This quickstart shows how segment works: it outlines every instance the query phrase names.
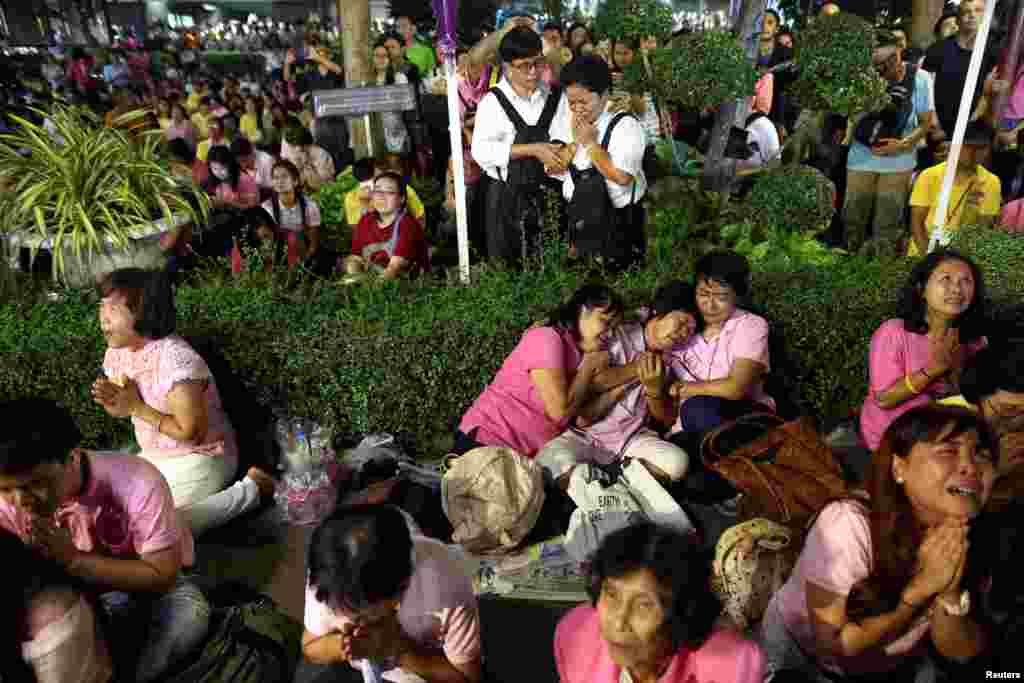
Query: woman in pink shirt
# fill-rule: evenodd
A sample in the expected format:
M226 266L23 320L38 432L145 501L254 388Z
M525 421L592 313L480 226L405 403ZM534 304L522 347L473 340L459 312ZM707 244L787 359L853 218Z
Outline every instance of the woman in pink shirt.
M173 292L168 277L164 272L124 269L109 274L100 284L102 298L99 309L100 328L108 345L103 364L104 376L96 380L92 390L94 401L114 417L131 418L141 457L151 462L166 478L176 505L197 535L258 506L262 497L272 496L275 485L270 473L252 466L242 480L235 482L239 461L235 433L221 403L216 383L205 361L175 331L176 324Z
M209 176L205 188L211 199L210 204L214 209L248 209L259 205L259 190L255 178L242 172L240 164L228 147L217 146L210 149L208 158Z
M403 512L394 506L360 506L337 511L316 529L309 544L302 654L310 663L340 670L335 680L350 680L345 674L350 666L363 671L365 681L386 680L399 683L426 681L460 681L478 683L482 678L480 617L471 579L465 574L460 557L441 542L411 533Z
M174 103L171 107L171 117L170 124L166 129L164 134L167 142L180 138L185 140L194 149L196 141L196 133L194 128L183 105L179 103Z
M870 386L860 414L861 435L869 449L876 450L889 424L899 415L916 406L959 393L956 386L963 363L987 344L982 330L985 323L985 291L981 271L971 260L954 250L942 249L931 253L914 268L902 293L900 317L885 321L872 336L869 358Z
M528 330L499 370L494 380L474 403L461 420L452 452L460 455L479 446L505 446L531 458L546 443L559 434L572 422L596 391L594 376L608 363L608 354L604 349L606 336L621 315L624 306L619 296L606 286L596 284L584 286L550 316L550 324Z
M739 307L738 302L747 296L749 288L750 267L745 257L730 251L714 251L701 258L696 265L696 301L699 312L698 331L685 346L673 353L672 368L681 380L673 385L670 391L679 402L679 417L672 430L680 444L693 449L705 434L724 422L752 412L775 411L775 402L764 390L764 378L770 370L769 349L769 326L765 319Z
M972 605L989 582L981 543L976 543L977 519L987 504L995 481L998 443L982 417L965 409L930 405L911 409L892 422L873 458L866 497L833 502L823 509L809 533L792 575L771 600L762 621L761 636L771 671L797 670L813 681L913 681L927 651L928 638L939 657L962 662L981 654L987 639L983 628L973 617Z
M553 647L561 683L761 683L764 679L765 660L758 646L734 632L714 628L722 606L709 588L711 565L695 538L647 523L618 530L604 538L591 563L588 590L592 603L579 606L559 621Z

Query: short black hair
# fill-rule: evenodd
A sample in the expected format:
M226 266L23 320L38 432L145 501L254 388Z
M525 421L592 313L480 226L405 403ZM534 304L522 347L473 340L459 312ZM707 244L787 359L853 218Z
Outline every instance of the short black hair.
M983 120L978 119L969 121L966 127L962 144L987 146L992 144L995 138L995 131L990 124Z
M673 280L662 286L654 293L650 307L650 317L658 317L674 311L684 311L696 314L697 310L695 298L695 290L693 285L682 280Z
M0 432L0 472L9 475L21 474L41 464L62 463L67 462L71 451L80 444L82 436L70 412L53 400L41 398L22 398L0 402L0 409L5 418L5 427Z
M520 26L511 30L503 37L499 46L499 55L502 63L509 63L521 59L533 58L542 54L543 44L540 36L534 30Z
M352 167L352 174L358 181L363 182L372 179L374 175L374 162L372 158L366 157L355 161Z
M981 270L970 258L955 250L946 248L933 251L915 265L900 295L898 318L902 319L905 329L909 332L924 334L928 333L927 314L927 306L924 300L924 291L931 274L946 260L958 260L966 264L972 272L975 287L973 300L966 310L953 322L953 326L958 329L960 342L964 344L972 342L985 335L987 326L987 295Z
M413 573L412 553L413 543L406 519L398 509L387 505L367 505L338 510L320 524L313 533L308 550L308 581L317 601L330 607L348 612L358 612L383 601L400 597Z
M406 200L407 183L404 177L399 173L392 171L386 171L374 177L374 183L379 180L384 179L388 179L396 182L398 195L402 198L403 202Z
M162 339L174 334L176 327L176 315L173 291L169 275L163 270L147 270L136 268L123 268L112 272L100 279L98 287L101 296L106 297L116 292L124 295L129 308L136 317L135 330L140 336L155 340Z
M695 269L695 285L703 281L711 281L731 287L739 298L745 298L749 291L750 265L745 256L730 250L715 250L706 254L697 261Z
M194 162L195 158L195 154L188 142L182 138L176 138L167 143L167 148L168 154L173 161L190 164Z
M254 148L250 140L243 136L239 136L230 144L230 152L237 158L244 158L249 156L254 153Z
M561 35L563 31L563 28L559 22L555 21L548 21L544 26L542 32L552 31L556 31Z
M549 315L548 320L551 325L572 333L577 336L579 332L578 326L580 314L583 308L608 308L610 313L621 313L624 309L624 303L620 296L609 287L601 283L590 283L584 285Z
M711 571L711 557L693 536L650 523L627 526L606 536L592 557L588 573L587 591L592 603L596 606L606 580L619 578L638 570L648 570L653 574L665 596L664 608L669 635L674 651L683 646L694 650L699 649L710 635L722 609L721 603L710 589Z
M947 9L936 22L933 28L933 34L936 36L940 35L942 24L947 20L951 18L959 21L959 12L956 10L951 11Z
M1024 345L1017 341L1010 343L999 343L984 349L968 360L960 379L961 393L968 402L977 405L982 400L989 397L1002 390L1013 393L1024 393Z
M199 101L200 105L205 105L209 106L212 102L212 98L209 96L202 96Z
M560 74L560 82L563 89L575 85L600 95L607 93L611 86L611 73L608 64L602 59L593 55L582 55L576 57L563 68Z
M774 16L776 20L777 26L781 28L782 22L781 16L776 10L772 9L767 9L764 11L764 15L770 14Z

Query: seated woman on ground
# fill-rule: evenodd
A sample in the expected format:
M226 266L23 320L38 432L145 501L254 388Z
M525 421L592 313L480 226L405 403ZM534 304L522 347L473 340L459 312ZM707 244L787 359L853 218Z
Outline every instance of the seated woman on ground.
M259 189L254 177L243 173L240 164L228 147L217 146L210 150L208 160L210 176L205 185L206 192L210 197L210 206L215 209L230 209L245 210L259 205Z
M590 564L588 590L592 603L579 606L562 618L555 633L554 650L560 681L571 683L762 683L765 671L765 658L757 645L731 630L717 630L714 626L722 607L710 589L711 561L694 538L647 523L616 530L602 541Z
M678 419L672 429L673 442L695 453L703 435L725 422L753 412L774 412L776 402L764 391L764 378L770 370L769 347L769 326L765 319L738 306L749 292L750 267L746 258L732 251L714 251L701 258L696 265L696 303L699 313L697 333L681 348L673 351L671 367L679 379L670 389L672 396L680 402Z
M405 211L406 187L403 178L395 173L386 173L374 179L373 196L374 211L364 216L353 232L351 254L343 260L344 272L351 277L357 277L371 272L375 273L383 280L395 279L405 274L416 275L429 271L429 250L425 234L419 222Z
M280 160L274 166L271 176L273 187L273 195L261 206L271 215L288 243L289 253L296 252L301 260L306 260L316 257L320 247L320 238L321 216L318 204L303 192L300 172L290 161Z
M300 259L297 251L289 246L281 236L278 227L269 213L262 207L256 207L246 211L244 217L245 226L242 238L234 238L231 254L231 267L234 274L252 271L259 263L267 273L277 268L293 269Z
M824 507L809 533L792 575L771 600L761 623L761 638L772 672L794 669L811 676L811 681L860 680L913 681L928 652L928 638L938 657L962 663L983 652L988 636L970 608L987 582L988 561L971 541L982 530L974 521L986 507L996 478L998 443L984 420L964 408L929 405L912 408L891 423L873 457L866 498L836 501Z
M405 177L391 165L373 159L365 158L354 162L352 169L353 176L359 181L359 186L348 192L345 197L345 209L346 221L350 227L355 228L365 215L373 211L372 200L373 181L376 175L391 171L396 172ZM406 183L406 209L420 224L425 226L425 207L412 186Z
M675 419L674 403L667 393L672 380L668 354L688 341L696 328L693 286L676 280L660 288L657 292L644 322L624 324L609 334L608 354L610 366L598 374L596 384L606 390L590 401L581 412L580 423L592 416L586 425L571 427L538 451L537 461L563 488L568 486L569 478L576 465L589 462L607 464L625 458L635 458L643 462L654 475L665 484L682 479L688 469L688 457L686 451L660 438L652 425L667 429Z
M390 506L362 506L337 511L316 529L309 545L302 655L310 662L331 667L364 669L373 664L390 680L466 681L476 683L482 679L480 619L472 584L457 557L441 542L411 533L402 511Z
M335 180L336 172L333 160L328 152L314 143L313 135L307 128L291 123L285 132L281 147L280 158L289 161L299 170L303 189L311 193L317 192L322 186Z
M126 268L109 274L100 284L99 323L108 347L103 362L104 377L97 379L92 388L94 401L115 417L132 418L141 457L151 462L166 477L175 503L196 536L259 506L261 499L272 495L276 484L268 472L252 466L243 479L234 483L239 459L235 433L222 406L216 383L205 361L175 331L176 324L173 291L165 273Z
M964 362L985 346L985 290L981 271L969 258L951 249L942 249L933 252L915 266L901 295L900 317L885 321L872 336L869 359L870 387L860 413L861 436L870 450L877 449L887 426L899 415L916 406L959 393L956 389Z
M590 284L584 286L549 316L550 324L529 329L506 359L493 380L464 415L458 427L452 452L460 455L480 446L497 446L510 448L532 458L540 448L564 431L600 389L595 382L596 374L608 365L608 354L604 350L608 336L623 314L623 302L616 293L604 285Z
M112 664L92 606L88 600L71 586L71 580L53 563L33 552L14 535L0 529L0 553L7 566L0 592L0 600L7 608L0 631L0 680L22 683L106 683L112 679Z

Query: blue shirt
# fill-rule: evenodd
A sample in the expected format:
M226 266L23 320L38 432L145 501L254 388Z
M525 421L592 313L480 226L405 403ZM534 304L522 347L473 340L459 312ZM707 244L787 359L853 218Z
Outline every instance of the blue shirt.
M916 150L911 150L904 154L892 156L875 156L868 147L854 140L851 144L847 168L854 171L881 173L897 173L913 171L916 166ZM919 69L916 74L912 103L912 110L901 136L905 138L918 127L922 115L934 110L931 99L929 77Z

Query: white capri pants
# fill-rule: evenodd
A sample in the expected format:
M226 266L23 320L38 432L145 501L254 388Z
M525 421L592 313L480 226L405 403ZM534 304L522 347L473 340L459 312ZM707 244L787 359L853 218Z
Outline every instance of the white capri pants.
M92 607L82 596L69 587L53 587L45 589L31 598L28 604L27 616L30 640L21 645L22 656L34 672L38 683L107 683L112 675L112 664Z
M607 464L620 459L617 455L594 444L587 438L576 432L569 430L547 443L538 453L535 460L555 480L570 471L575 465L584 463ZM621 454L621 458L635 459L652 464L674 481L682 479L688 468L689 460L688 455L684 450L661 438L652 430L642 429L632 437Z
M176 456L162 457L142 450L139 455L152 463L164 476L170 486L175 506L196 537L208 530L222 525L259 505L260 493L256 482L247 477L228 486L235 477L238 467L237 458L198 453Z

